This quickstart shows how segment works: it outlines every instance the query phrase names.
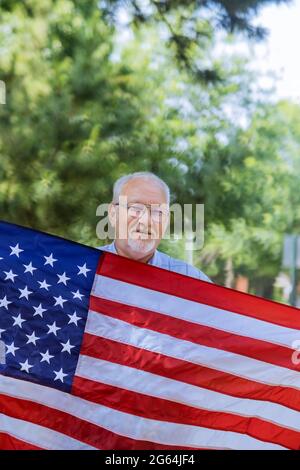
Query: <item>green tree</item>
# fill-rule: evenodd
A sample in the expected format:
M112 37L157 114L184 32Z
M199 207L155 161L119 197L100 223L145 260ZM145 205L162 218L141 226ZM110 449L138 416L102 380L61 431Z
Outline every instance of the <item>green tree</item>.
M138 155L129 143L129 137L141 123L141 113L139 107L139 96L143 85L135 82L129 67L113 63L110 57L113 50L113 29L104 23L96 1L89 2L89 6L81 7L68 0L16 3L14 8L2 14L1 41L4 52L1 59L1 71L7 87L7 105L0 108L0 155L0 204L2 217L23 224L46 230L85 242L94 242L95 208L101 201L108 201L112 183L116 177L134 167Z
M174 201L199 201L199 196L192 183L204 143L196 135L199 131L203 134L214 133L224 119L215 120L224 97L235 94L239 86L230 83L242 69L234 64L223 76L227 79L213 87L208 84L194 85L186 72L180 72L172 64L172 56L166 48L161 48L161 41L155 29L147 27L136 32L136 37L122 53L120 60L113 60L115 35L113 28L105 23L95 0L88 3L66 0L50 1L31 0L25 3L11 3L4 11L0 31L3 48L1 63L2 76L7 85L7 105L0 108L0 141L1 163L0 204L2 216L23 224L57 233L83 242L94 243L95 209L98 203L109 201L112 183L120 174L137 169L148 169L159 173L169 181L174 193ZM205 102L205 108L197 111L196 120L192 112L188 120L185 108L191 100L196 100L201 108ZM213 36L206 44L207 59L213 44ZM149 44L149 53L137 45L142 41ZM210 59L212 66L222 71L222 65ZM186 99L185 95L188 89L193 89L193 95ZM182 145L187 146L187 150L182 151ZM151 44L151 38L155 38L155 44Z
M147 0L104 0L100 2L81 0L73 0L74 7L85 15L89 15L96 9L101 10L104 20L112 25L118 25L118 15L119 11L125 11L129 19L130 26L156 25L163 25L167 34L167 45L171 47L178 65L188 70L194 78L204 83L221 79L216 70L205 66L205 60L200 60L201 52L205 46L206 42L211 36L211 30L215 31L220 30L233 33L243 33L249 38L259 40L263 39L268 31L261 25L254 25L254 19L261 8L270 4L277 4L288 3L292 0ZM0 7L2 11L14 12L20 2L16 0L0 0ZM36 0L28 0L22 4L23 11L32 18L36 12ZM45 5L44 11L48 11L48 0L40 0L41 9ZM195 61L194 48L198 49L198 60ZM57 0L52 0L53 8L56 8Z
M293 109L293 120L297 108L299 121L299 106L281 103L273 105L266 105L258 107L247 129L238 131L224 152L231 157L231 163L215 175L219 192L219 206L222 213L227 216L226 221L218 211L216 220L210 224L207 234L207 243L200 257L201 261L209 263L209 269L223 280L220 262L224 269L227 259L232 259L232 269L251 278L254 289L260 284L265 283L266 289L270 289L280 269L284 234L299 229L299 215L297 209L299 202L299 195L295 188L299 185L299 174L294 171L299 163L299 156L292 165L292 148L299 146L299 137L292 133L286 117L286 108Z

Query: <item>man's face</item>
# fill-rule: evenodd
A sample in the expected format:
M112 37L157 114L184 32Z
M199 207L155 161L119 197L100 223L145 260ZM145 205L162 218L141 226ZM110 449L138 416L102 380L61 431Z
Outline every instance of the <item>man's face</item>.
M137 178L130 181L123 186L118 204L111 204L109 212L110 221L115 228L117 249L127 256L134 259L138 259L149 254L153 253L159 244L168 224L168 209L166 195L163 189L153 181L142 178Z

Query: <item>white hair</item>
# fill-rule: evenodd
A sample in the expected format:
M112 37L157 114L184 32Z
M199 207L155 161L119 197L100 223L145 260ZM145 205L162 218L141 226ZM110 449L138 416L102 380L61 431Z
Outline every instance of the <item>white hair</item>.
M144 179L153 181L163 189L166 195L168 205L170 202L170 190L167 184L163 180L153 173L144 171L146 172L137 172L122 176L114 183L113 190L113 202L117 202L121 193L123 186L129 181L135 179L143 178Z

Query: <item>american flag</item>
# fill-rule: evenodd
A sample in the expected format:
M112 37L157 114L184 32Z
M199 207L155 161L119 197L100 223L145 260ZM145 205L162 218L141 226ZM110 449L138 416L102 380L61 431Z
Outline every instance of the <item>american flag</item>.
M0 368L0 449L7 449L244 449L300 449L300 362L293 360L293 342L300 339L300 315L297 309L131 260L39 232L2 222L0 226L0 331L5 350Z

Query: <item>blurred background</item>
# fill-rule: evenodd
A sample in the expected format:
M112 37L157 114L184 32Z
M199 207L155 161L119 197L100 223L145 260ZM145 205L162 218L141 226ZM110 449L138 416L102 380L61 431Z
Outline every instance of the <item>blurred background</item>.
M300 305L300 286L297 281L298 235L300 231L300 65L298 56L300 1L252 0L0 0L0 76L3 97L0 106L0 218L94 246L105 244L96 238L96 209L99 204L110 201L113 182L121 175L135 171L151 170L166 180L172 190L172 203L201 203L205 205L205 240L203 249L193 252L192 262L218 283L271 299ZM178 258L190 259L183 239L176 242L162 241L161 249Z

